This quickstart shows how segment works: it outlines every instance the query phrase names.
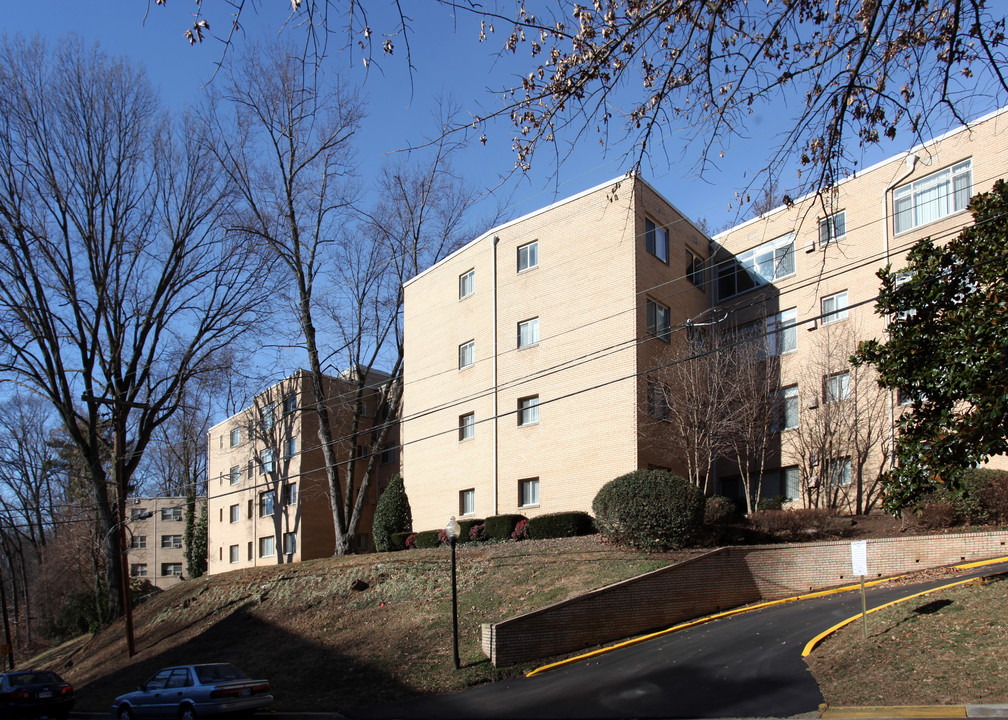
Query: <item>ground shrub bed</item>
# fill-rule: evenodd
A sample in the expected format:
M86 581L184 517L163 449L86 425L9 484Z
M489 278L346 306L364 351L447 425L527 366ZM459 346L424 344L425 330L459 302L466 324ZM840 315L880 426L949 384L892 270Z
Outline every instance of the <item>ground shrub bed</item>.
M563 512L540 515L529 519L527 525L527 534L530 539L543 539L573 537L592 534L595 532L594 520L587 512Z
M511 539L515 529L519 522L526 520L525 516L518 514L503 514L486 518L484 525L486 534L488 540L492 540L501 541Z
M832 520L835 514L832 510L821 508L799 508L784 510L762 510L752 513L749 517L750 524L758 531L782 540L806 540L828 537L832 531Z
M704 511L704 523L708 525L723 525L736 521L739 515L736 508L735 502L729 498L721 496L712 496L707 499Z
M661 470L638 470L616 478L602 487L592 503L598 529L608 541L651 552L658 552L690 546L697 541L704 518L705 498L700 490L682 478Z

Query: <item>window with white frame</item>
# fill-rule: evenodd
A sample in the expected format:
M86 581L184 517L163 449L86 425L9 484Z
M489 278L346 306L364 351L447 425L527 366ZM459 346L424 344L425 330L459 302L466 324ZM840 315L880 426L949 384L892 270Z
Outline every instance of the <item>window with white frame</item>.
M793 233L789 233L736 256L737 262L760 284L768 283L794 275L796 271Z
M797 349L797 309L789 309L767 317L766 325L767 331L767 350L772 355L781 355L793 352Z
M649 218L645 218L645 244L647 252L653 255L663 262L668 263L669 257L669 244L667 231Z
M966 209L972 192L971 160L967 160L897 188L893 190L894 232L898 234L935 221L952 214Z
M463 299L473 294L474 290L474 269L471 269L459 276L459 299Z
M539 395L518 399L518 425L522 426L539 423Z
M142 563L138 563L136 564L132 564L130 569L132 577L147 577L147 565Z
M539 492L540 484L538 478L519 480L519 507L535 507L540 505L540 497Z
M260 537L259 540L259 557L271 557L275 555L275 537L271 535L270 536Z
M827 477L831 486L847 486L851 484L851 461L849 457L844 458L837 458L829 460L827 466Z
M241 440L241 431L240 427L235 427L230 430L230 446L234 447L240 444Z
M819 243L820 247L825 247L830 243L844 236L846 232L845 217L845 211L842 211L828 217L819 220Z
M473 438L475 434L475 418L474 413L470 412L459 416L459 441L465 441Z
M270 403L262 408L261 419L262 428L264 432L269 432L274 427L275 419L275 407L273 403Z
M182 535L161 535L161 549L182 549Z
M459 492L459 512L460 516L472 515L475 514L475 489L466 489Z
M648 380L647 389L647 411L649 416L659 420L667 420L670 414L670 409L668 399L668 387L661 383L653 380Z
M167 507L161 509L161 521L182 521L182 507Z
M472 366L474 363L474 341L472 340L459 345L459 369L463 369Z
M229 481L230 485L236 485L240 483L241 477L241 466L231 466L229 473Z
M292 555L296 552L297 542L296 533L293 532L283 533L282 540L283 553L287 555Z
M686 249L686 254L687 266L686 275L689 282L701 290L705 290L705 273L703 260Z
M131 541L130 546L134 549L146 549L147 543L147 539L145 535L140 535L138 536L131 536Z
M522 272L534 268L538 266L538 242L534 241L518 248L517 253L517 268L518 272Z
M134 507L130 509L130 520L137 520L141 519L140 516L147 512L145 508Z
M297 436L293 436L285 440L284 451L285 457L289 459L293 458L297 453Z
M829 375L824 380L824 397L826 402L835 402L847 399L850 395L850 379L849 372L846 371Z
M801 497L801 491L800 472L797 466L781 468L780 484L781 494L787 498L793 500Z
M272 516L274 513L276 496L275 491L271 490L259 493L259 517L265 517Z
M848 295L846 290L838 293L822 298L821 303L822 317L822 321L824 325L848 319Z
M182 577L182 563L161 563L161 575L164 577Z
M233 564L239 562L240 558L239 545L235 544L229 546L229 562Z
M272 473L275 469L275 463L274 452L270 449L266 449L261 452L262 472L265 474Z
M670 342L671 327L670 316L670 309L650 299L646 299L646 312L647 332L652 335L666 342Z
M290 506L296 504L297 500L297 487L296 483L285 483L281 492L281 501L284 506Z
M533 318L528 320L518 323L518 349L537 344L539 341L539 318Z
M296 393L287 393L283 399L283 415L288 416L292 415L296 412L298 401Z
M797 428L799 424L799 397L797 385L793 385L782 388L781 393L781 428L786 430Z
M388 447L382 450L380 458L381 464L386 464L394 462L398 459L398 448L394 446Z
M229 523L236 523L240 521L240 504L233 504L229 506Z

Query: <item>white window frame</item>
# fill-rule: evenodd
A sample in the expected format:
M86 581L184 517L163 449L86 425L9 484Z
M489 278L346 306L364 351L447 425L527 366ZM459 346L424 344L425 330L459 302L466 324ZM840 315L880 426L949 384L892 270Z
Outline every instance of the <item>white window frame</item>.
M229 473L229 485L239 485L241 478L241 466L231 466Z
M297 454L297 436L291 436L285 440L284 447L284 451L286 459L293 459Z
M844 371L827 375L824 379L824 399L826 403L838 402L850 398L850 375L849 371Z
M475 291L474 280L474 269L471 269L459 276L459 299L462 300L472 295Z
M240 504L233 504L229 506L229 523L232 524L239 522L241 518L240 508Z
M519 507L538 507L540 504L540 483L539 478L529 478L527 479L519 480Z
M518 401L518 426L534 425L539 423L539 395L534 395L521 398Z
M475 489L472 488L459 491L459 516L470 516L475 514Z
M241 442L241 430L240 426L230 429L230 447L234 447L238 446Z
M460 442L472 439L475 435L475 412L471 412L459 416L459 440Z
M736 256L736 260L740 266L744 268L758 284L765 284L796 275L796 262L794 233L789 233Z
M539 318L535 317L518 323L518 348L520 349L539 344Z
M276 507L276 494L274 490L268 490L259 493L258 506L259 517L270 517L274 514Z
M282 539L282 546L283 554L288 555L292 555L296 553L297 549L297 536L295 532L288 532L283 534Z
M264 433L268 433L275 426L275 403L270 403L262 408L261 425Z
M972 174L971 159L965 160L894 189L893 194L893 220L894 234L898 235L965 210L972 194Z
M797 308L791 308L767 317L766 324L766 342L768 354L772 356L786 355L797 351Z
M459 345L459 369L461 370L473 366L475 359L474 340L471 340Z
M161 577L182 577L182 563L161 563Z
M161 535L161 549L181 549L183 545L182 535L171 534Z
M134 563L136 564L131 564L130 569L131 577L136 577L140 578L147 577L147 563Z
M851 457L843 457L841 458L833 458L828 461L827 470L827 479L831 487L846 487L851 485L852 471Z
M664 385L658 381L649 379L647 383L647 411L649 416L658 420L668 420L671 410L669 406L667 393Z
M831 243L835 242L841 238L845 237L846 232L845 211L840 211L825 218L819 220L819 243L820 247L826 247Z
M240 550L239 545L235 544L229 546L229 563L234 564L240 562Z
M284 395L283 400L283 413L285 417L293 414L296 412L298 402L296 393L291 392Z
M647 252L666 264L669 262L669 242L668 233L666 229L658 223L645 216L645 248Z
M275 556L275 538L274 534L258 538L258 549L260 558L273 557Z
M289 482L284 484L281 490L281 505L284 507L294 506L298 500L298 492L297 483Z
M647 332L651 335L665 342L670 342L671 332L671 313L669 308L649 298L646 301L646 318Z
M846 290L821 298L821 310L822 324L825 325L846 320L848 317L848 292Z
M161 509L160 513L162 521L182 521L182 507L166 507Z
M147 539L145 535L136 535L131 537L130 547L133 549L146 549L147 544L146 541Z
M698 256L688 249L686 249L687 259L687 268L686 273L688 281L700 290L705 292L705 272L704 261Z
M786 430L795 429L799 426L800 420L800 407L798 385L792 385L781 388L781 412L780 421L781 429Z
M261 452L262 474L268 474L274 472L275 468L275 455L272 449L266 449Z
M517 248L517 271L521 273L538 267L538 241L533 241Z

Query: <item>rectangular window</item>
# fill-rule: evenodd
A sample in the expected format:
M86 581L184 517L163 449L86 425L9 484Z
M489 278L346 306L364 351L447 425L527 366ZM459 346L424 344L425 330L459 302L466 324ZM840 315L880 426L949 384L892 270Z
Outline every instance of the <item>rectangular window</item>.
M236 427L231 429L230 434L230 446L234 447L240 444L241 440L241 431L240 427Z
M281 499L283 506L290 506L296 504L297 500L297 487L296 483L287 483L282 487Z
M670 312L668 308L652 300L648 299L646 303L647 332L652 335L666 342L670 342L670 333L671 329L670 316Z
M240 483L241 475L241 466L234 466L230 468L229 477L229 481L230 485L236 485Z
M752 278L757 284L766 284L795 274L794 234L789 234L770 241L752 250L739 254L736 259L738 263Z
M459 299L465 298L474 293L474 268L459 276Z
M297 437L291 437L286 439L284 447L284 453L286 458L290 459L294 457L297 453Z
M768 352L772 355L781 355L795 351L797 347L797 309L789 309L767 318L767 344Z
M460 492L459 495L459 512L460 516L471 515L475 514L475 489L468 489Z
M519 399L518 404L518 425L521 426L539 423L539 397L537 395Z
M275 466L274 454L272 450L263 450L261 454L262 470L263 474L266 474L274 472Z
M846 399L850 396L850 383L849 372L831 374L824 379L824 397L827 403L840 401Z
M284 533L282 539L283 553L287 555L293 555L296 551L297 542L296 533L290 532L288 533Z
M474 341L470 341L459 346L459 370L474 365Z
M259 557L271 557L275 555L275 536L267 536L259 538Z
M247 560L252 562L253 558L253 542L248 540L247 547Z
M383 450L381 454L380 460L382 464L388 464L396 461L398 457L398 451L397 447L390 447Z
M519 481L519 502L521 507L537 506L540 504L539 493L539 478L533 478Z
M944 217L966 209L972 192L971 159L949 167L893 190L894 229L896 234L936 221Z
M182 549L182 535L161 535L161 548L166 549Z
M538 265L538 242L534 241L518 248L517 253L517 270L520 272L537 267Z
M132 577L138 577L142 578L147 576L147 564L132 564L130 569Z
M667 393L667 388L662 384L649 379L647 387L647 401L648 415L659 420L664 420L668 419L670 412Z
M792 386L784 387L781 391L781 428L786 430L797 428L799 424L799 398L797 384Z
M229 506L229 523L236 523L240 521L240 504L234 504Z
M249 499L247 503L247 515L248 519L252 519L254 515L254 499Z
M275 408L273 402L263 407L261 415L261 422L264 433L268 433L274 427L275 419Z
M830 243L844 236L846 231L845 226L845 212L842 211L819 221L819 243L820 247L825 247Z
M182 577L182 563L161 563L161 575L164 577Z
M687 249L686 254L687 266L686 275L689 282L700 289L705 290L705 278L703 261Z
M130 509L130 520L135 521L143 518L139 517L147 512L145 508L134 507Z
M537 344L539 341L539 318L533 318L522 322L518 323L518 348L521 348Z
M650 219L645 218L645 243L647 252L653 255L664 262L668 264L669 254L669 247L667 231Z
M147 544L146 541L146 536L142 535L137 536L131 536L130 547L134 549L146 549Z
M827 468L827 477L831 486L847 486L851 484L851 462L850 458L838 458L829 460Z
M839 293L822 298L821 302L822 316L823 325L848 319L848 297L847 290Z
M283 401L283 414L286 416L292 415L296 412L298 403L297 395L294 393L289 393L284 396Z
M161 521L182 521L182 508L180 507L161 508Z
M240 556L239 549L239 545L235 544L229 546L229 562L233 564L239 562Z
M475 422L474 413L468 413L459 416L459 441L469 440L473 438L475 434Z
M797 466L781 468L781 494L791 500L796 499L801 497L800 473Z
M275 507L275 491L270 490L259 494L259 517L268 517L273 515Z

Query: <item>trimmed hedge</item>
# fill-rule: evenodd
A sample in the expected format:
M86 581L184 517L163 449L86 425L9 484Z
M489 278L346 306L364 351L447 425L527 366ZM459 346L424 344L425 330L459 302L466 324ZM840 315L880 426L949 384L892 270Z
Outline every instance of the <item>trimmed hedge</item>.
M439 533L444 532L441 530L428 530L415 533L416 543L416 547L419 549L440 547L441 543L439 539Z
M637 470L614 479L602 487L592 502L598 529L609 542L626 545L647 551L664 551L688 546L696 543L703 523L706 500L701 490L680 477L662 470Z
M407 548L406 544L407 538L414 534L411 532L401 532L397 533L392 533L389 538L389 551L399 551L404 550Z
M527 531L528 537L532 539L540 539L573 537L592 534L596 532L593 519L590 514L580 511L571 511L539 515L528 519Z
M458 544L470 542L471 535L470 534L473 527L484 523L484 519L466 519L457 521L460 527L460 532L457 541Z
M385 552L401 548L392 547L391 540L392 534L412 531L412 515L402 476L397 473L390 481L380 497L376 506L372 528L372 533L377 552Z
M488 540L506 540L511 539L514 531L519 522L527 519L523 515L517 514L504 514L488 517L485 521L485 530Z

